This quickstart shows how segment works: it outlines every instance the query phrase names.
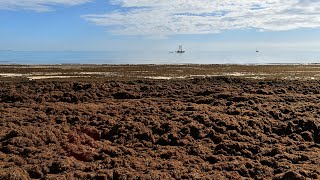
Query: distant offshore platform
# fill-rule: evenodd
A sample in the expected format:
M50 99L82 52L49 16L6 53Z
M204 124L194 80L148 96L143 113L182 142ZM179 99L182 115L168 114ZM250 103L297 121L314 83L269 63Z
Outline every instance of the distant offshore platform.
M182 49L182 45L179 45L179 47L177 51L176 52L176 53L180 53L181 54L186 52Z
M186 52L182 49L182 45L179 45L179 47L177 51L171 51L168 53L175 53L173 52L180 54L182 54Z

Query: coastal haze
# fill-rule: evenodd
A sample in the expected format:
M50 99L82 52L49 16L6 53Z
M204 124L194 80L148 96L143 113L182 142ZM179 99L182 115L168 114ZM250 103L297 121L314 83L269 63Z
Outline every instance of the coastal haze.
M299 179L320 179L320 31L320 0L198 0L179 0L173 1L155 0L0 0L0 179L8 180L15 179L150 179L272 179L276 180Z

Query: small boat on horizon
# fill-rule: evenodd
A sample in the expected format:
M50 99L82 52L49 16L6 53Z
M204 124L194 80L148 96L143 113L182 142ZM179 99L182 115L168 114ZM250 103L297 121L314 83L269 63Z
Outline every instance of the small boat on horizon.
M179 45L179 47L177 51L176 52L176 53L180 53L181 54L186 52L182 49L182 45Z

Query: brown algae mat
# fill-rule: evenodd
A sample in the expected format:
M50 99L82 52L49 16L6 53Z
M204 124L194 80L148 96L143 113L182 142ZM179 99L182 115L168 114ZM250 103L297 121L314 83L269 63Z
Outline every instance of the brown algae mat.
M300 80L320 80L320 64L314 64L305 65L297 64L290 64L249 65L199 65L195 64L175 65L155 65L149 64L151 65L0 65L0 81L15 81L38 80L44 80L65 81L66 79L69 81L94 81L117 80L155 79L190 79L204 77L226 76L233 77L238 77L254 79L277 79Z
M296 80L264 80L224 77L212 77L181 80L137 80L115 81L40 81L0 82L0 179L204 179L320 179L320 97L319 82L315 80L304 81Z

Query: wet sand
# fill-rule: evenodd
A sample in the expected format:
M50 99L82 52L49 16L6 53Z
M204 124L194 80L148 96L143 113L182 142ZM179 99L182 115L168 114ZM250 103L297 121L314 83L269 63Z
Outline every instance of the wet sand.
M320 65L285 65L247 66L225 65L202 65L158 66L154 65L136 66L92 66L65 65L61 66L0 66L0 179L160 179L320 179L320 96L319 83Z

